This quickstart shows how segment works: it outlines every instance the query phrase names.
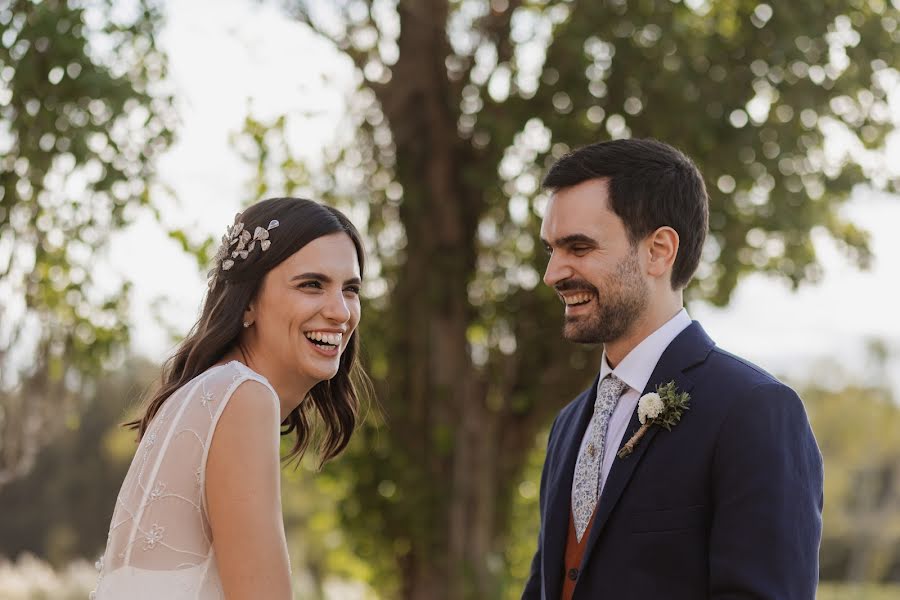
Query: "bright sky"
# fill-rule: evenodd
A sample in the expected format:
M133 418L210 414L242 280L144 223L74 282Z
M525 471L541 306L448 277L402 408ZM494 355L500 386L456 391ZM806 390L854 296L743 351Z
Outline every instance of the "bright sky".
M294 118L291 139L300 142L300 150L311 159L331 138L344 110L341 89L346 89L353 75L348 61L336 56L329 46L280 13L277 7L245 0L194 0L167 3L168 23L160 40L170 59L170 76L178 98L181 122L177 132L179 139L159 165L163 183L173 189L181 204L168 206L163 210L166 223L194 228L199 235L220 235L247 196L249 169L230 146L229 136L239 131L250 106L255 117L268 118L302 108L309 116ZM900 386L900 319L896 316L900 286L897 276L900 252L894 233L900 218L900 198L860 189L846 211L856 223L871 232L875 263L869 272L859 272L847 262L827 239L816 241L825 269L824 281L793 292L780 280L754 275L743 282L726 310L697 305L690 311L721 346L779 374L824 377L830 371L817 366L822 359L833 359L858 376L867 374L865 340L875 337L885 340L894 353L894 383ZM194 264L149 216L142 216L130 229L114 237L108 254L115 270L134 282L133 333L137 350L161 361L171 347L165 330L151 315L158 314L175 332L185 333L196 317L206 283ZM895 103L896 121L900 123L900 103Z

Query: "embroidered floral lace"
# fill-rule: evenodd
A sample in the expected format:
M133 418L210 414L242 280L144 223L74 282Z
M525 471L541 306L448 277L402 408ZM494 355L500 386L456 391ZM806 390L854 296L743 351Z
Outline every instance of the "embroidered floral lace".
M266 380L239 362L234 361L207 370L175 392L164 404L151 423L140 443L117 498L105 553L96 565L100 573L96 590L90 596L97 600L126 599L209 600L223 598L213 547L205 496L205 468L210 445L217 421L235 390L246 380L256 380L268 387L277 406L278 397Z

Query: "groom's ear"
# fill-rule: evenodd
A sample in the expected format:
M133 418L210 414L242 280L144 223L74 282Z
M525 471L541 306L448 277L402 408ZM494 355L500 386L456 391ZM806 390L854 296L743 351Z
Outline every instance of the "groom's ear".
M654 277L661 277L671 273L679 247L679 237L677 232L668 225L654 230L645 240L645 247L648 253L647 273Z

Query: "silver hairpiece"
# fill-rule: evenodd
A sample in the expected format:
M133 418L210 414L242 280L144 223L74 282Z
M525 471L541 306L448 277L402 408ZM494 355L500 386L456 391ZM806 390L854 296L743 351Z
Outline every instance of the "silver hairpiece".
M279 221L272 219L265 229L257 225L252 235L245 227L243 222L238 222L227 228L221 244L213 260L213 276L210 282L211 288L215 281L215 275L220 265L223 271L230 270L234 265L236 260L246 259L258 241L262 252L268 250L271 245L269 238L269 231L279 226ZM238 213L235 218L236 221L242 215Z

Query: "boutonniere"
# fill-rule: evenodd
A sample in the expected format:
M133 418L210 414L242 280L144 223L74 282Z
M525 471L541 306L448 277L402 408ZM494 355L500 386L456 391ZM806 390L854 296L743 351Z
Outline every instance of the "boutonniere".
M678 391L673 380L667 384L657 386L656 392L647 393L640 398L638 405L638 415L641 426L619 451L616 455L620 458L624 458L631 454L648 429L653 425L658 425L670 431L679 421L684 411L689 410L690 394Z

